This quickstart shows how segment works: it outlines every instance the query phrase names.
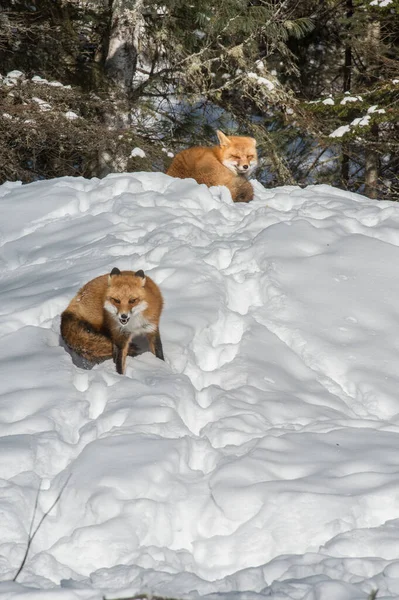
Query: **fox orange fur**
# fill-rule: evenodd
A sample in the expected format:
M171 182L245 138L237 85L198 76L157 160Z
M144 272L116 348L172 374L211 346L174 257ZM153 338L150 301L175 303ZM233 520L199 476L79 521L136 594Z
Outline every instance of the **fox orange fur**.
M164 361L162 345L159 330L159 321L163 306L163 300L160 290L153 280L146 276L143 271L120 271L115 267L109 275L102 275L88 282L81 288L61 315L61 335L67 346L83 358L91 362L100 362L106 359L113 358L118 373L123 374L125 370L126 356L135 352L130 341L137 336L146 336L151 352Z
M250 202L253 198L253 188L247 178L256 167L257 163L256 141L253 137L233 136L226 136L222 131L217 131L219 146L209 147L195 147L184 150L176 155L167 171L168 175L184 179L193 178L199 183L203 183L208 186L221 185L227 186L231 193L234 202Z

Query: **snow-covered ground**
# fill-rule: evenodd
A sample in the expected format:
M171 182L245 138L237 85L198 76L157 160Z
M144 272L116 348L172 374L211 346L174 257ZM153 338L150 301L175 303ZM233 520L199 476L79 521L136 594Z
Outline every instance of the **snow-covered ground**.
M0 325L0 598L35 600L122 598L140 592L187 598L212 594L213 598L293 600L364 600L377 588L379 600L399 598L399 204L371 200L326 186L265 189L255 181L256 198L251 204L232 204L227 188L208 188L157 173L134 173L89 180L64 178L25 185L11 182L0 187L1 296ZM74 365L59 339L60 314L82 284L114 268L144 270L159 284L166 302L160 325L166 363L147 353L128 359L126 376L119 376L110 360L86 372ZM17 583L11 582L24 556L39 486L35 525L51 505L66 482L61 498L38 530Z

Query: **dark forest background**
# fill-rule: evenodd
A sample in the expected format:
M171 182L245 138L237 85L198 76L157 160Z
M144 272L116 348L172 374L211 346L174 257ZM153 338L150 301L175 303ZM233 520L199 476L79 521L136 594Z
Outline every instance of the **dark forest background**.
M399 0L217 0L27 0L1 0L0 17L0 182L18 180L25 182L67 175L91 177L119 171L165 171L173 153L189 145L216 143L215 129L220 128L227 134L251 135L257 138L261 161L256 177L266 185L327 183L375 198L397 200L399 196Z

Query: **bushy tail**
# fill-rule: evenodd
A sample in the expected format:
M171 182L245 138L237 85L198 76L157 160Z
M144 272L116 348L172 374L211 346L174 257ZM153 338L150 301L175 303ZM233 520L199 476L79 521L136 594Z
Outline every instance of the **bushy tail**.
M61 317L61 336L69 348L85 359L91 362L101 362L104 360L112 358L113 351L113 347L111 339L100 332L95 330L90 323L77 317L72 312L64 311Z
M253 187L250 182L246 180L244 176L237 176L228 187L229 187L234 202L249 202L253 199L254 193Z

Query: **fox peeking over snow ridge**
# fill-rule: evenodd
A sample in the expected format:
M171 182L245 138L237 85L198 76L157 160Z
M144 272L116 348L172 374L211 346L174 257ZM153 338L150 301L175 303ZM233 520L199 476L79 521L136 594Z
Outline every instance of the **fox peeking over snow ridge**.
M110 274L100 276L88 282L81 288L61 315L61 335L67 346L83 358L91 362L101 362L106 359L113 358L118 373L124 374L127 354L135 355L134 346L130 345L131 340L138 336L145 336L148 340L150 351L164 361L162 345L159 330L159 322L163 304L163 298L157 285L141 271L124 271L114 268Z
M195 147L184 150L176 155L167 171L168 175L184 179L193 178L199 183L203 183L208 186L221 185L227 186L231 193L234 202L250 202L253 198L253 188L247 178L257 166L256 140L252 137L234 136L226 136L222 131L217 131L220 146L208 147Z

